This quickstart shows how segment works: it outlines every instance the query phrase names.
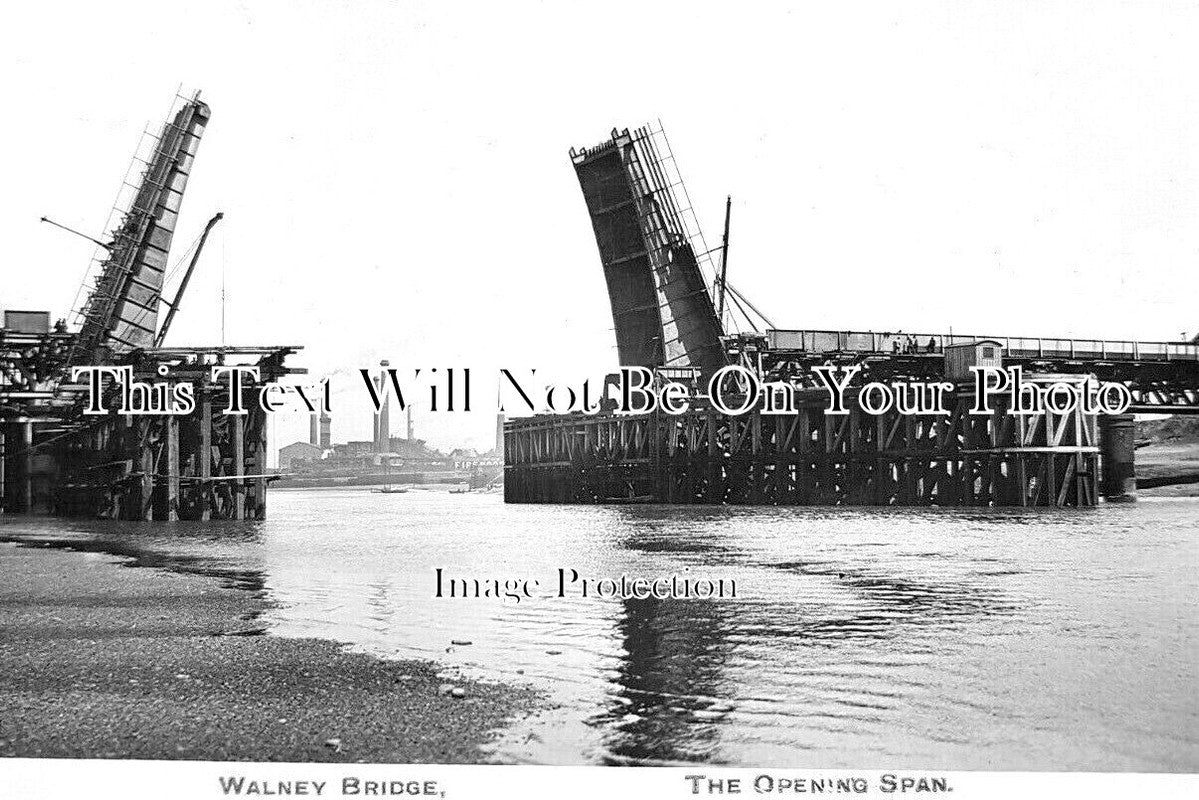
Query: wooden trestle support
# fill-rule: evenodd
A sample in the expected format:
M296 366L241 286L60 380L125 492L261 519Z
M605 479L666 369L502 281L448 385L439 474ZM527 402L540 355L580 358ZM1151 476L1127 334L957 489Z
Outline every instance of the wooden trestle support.
M1097 416L1080 413L1028 415L1007 414L1002 402L991 415L971 415L975 394L966 390L948 398L949 416L904 416L893 411L876 416L864 413L853 402L847 415L824 415L824 393L805 392L793 414L771 415L754 411L738 416L723 415L708 407L695 407L683 414L538 416L508 422L505 433L505 501L512 503L607 503L652 502L679 504L992 506L1088 506L1097 503L1098 439Z
M53 490L47 493L53 506L45 510L57 515L144 520L225 520L264 519L266 512L267 485L271 479L267 465L267 415L258 403L256 382L243 389L244 415L225 414L229 390L224 380L217 384L210 380L210 367L224 357L189 349L185 351L158 351L138 365L135 375L140 381L190 381L195 388L196 408L192 414L132 416L116 414L87 418L79 429L50 444L54 465ZM263 383L292 371L282 366L284 358L293 348L268 350L258 362ZM157 365L170 363L169 378L158 377Z

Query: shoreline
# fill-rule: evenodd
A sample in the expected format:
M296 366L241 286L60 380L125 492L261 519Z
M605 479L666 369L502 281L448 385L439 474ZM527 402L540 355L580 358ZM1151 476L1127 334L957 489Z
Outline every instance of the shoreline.
M1137 494L1147 497L1199 497L1199 443L1183 441L1165 441L1151 444L1136 450L1138 481Z
M113 555L7 542L0 547L0 757L99 758L406 763L484 763L491 760L485 747L512 717L535 709L538 695L531 689L459 678L452 681L466 696L449 696L437 663L413 660L392 661L346 651L340 643L318 639L295 639L265 635L255 621L270 603L258 593L209 576L129 565Z

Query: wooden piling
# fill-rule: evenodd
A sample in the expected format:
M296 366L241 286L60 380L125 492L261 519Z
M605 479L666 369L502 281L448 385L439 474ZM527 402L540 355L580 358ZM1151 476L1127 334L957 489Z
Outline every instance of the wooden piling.
M245 414L232 416L232 470L235 477L232 483L232 495L233 505L231 518L235 520L241 520L245 518L245 496L246 482L244 477L245 473Z
M146 417L138 417L135 424L139 467L140 471L137 513L136 519L143 520L153 520L153 496L155 463L150 441L150 420Z
M171 415L166 417L166 447L167 453L166 476L166 512L168 521L177 521L179 516L180 473L179 442L179 419L175 416Z
M34 493L33 486L34 474L33 425L32 421L24 421L21 425L22 458L21 456L22 470L20 489L21 495L19 508L27 513L33 512L34 506Z
M197 489L198 495L198 516L201 521L211 520L212 500L212 487L211 483L212 471L212 411L211 392L206 386L200 390L199 409L199 434L200 440L198 457L199 485Z

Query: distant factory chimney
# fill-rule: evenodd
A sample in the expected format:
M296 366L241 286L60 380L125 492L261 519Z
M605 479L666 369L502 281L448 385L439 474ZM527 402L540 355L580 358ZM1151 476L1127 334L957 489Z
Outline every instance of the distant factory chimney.
M320 446L320 435L319 418L317 414L310 414L309 439L309 444L316 446Z
M412 406L410 403L406 408L407 414L407 428L406 432L408 441L411 441L415 439L414 432L414 426Z
M319 419L319 447L326 450L332 448L331 437L331 418L327 412L322 412Z
M383 399L380 411L375 414L373 430L374 453L380 453L390 452L389 396L385 379L385 372L382 370L376 381L376 387ZM383 369L389 366L389 360L381 360L380 365Z
M502 462L504 458L504 430L505 416L503 412L498 412L496 418L495 444L494 451L496 456Z

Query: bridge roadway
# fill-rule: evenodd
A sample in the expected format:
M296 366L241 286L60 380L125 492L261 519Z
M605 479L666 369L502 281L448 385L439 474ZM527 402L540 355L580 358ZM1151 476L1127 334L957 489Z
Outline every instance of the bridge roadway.
M984 341L998 342L1003 348L1004 363L1025 365L1029 373L1092 373L1100 380L1126 383L1134 399L1132 413L1199 414L1199 342L1161 342L1033 337L981 336L954 334L809 330L767 330L764 349L757 354L763 374L790 372L801 367L828 361L868 361L875 372L927 376L935 376L943 371L943 354L946 346Z

